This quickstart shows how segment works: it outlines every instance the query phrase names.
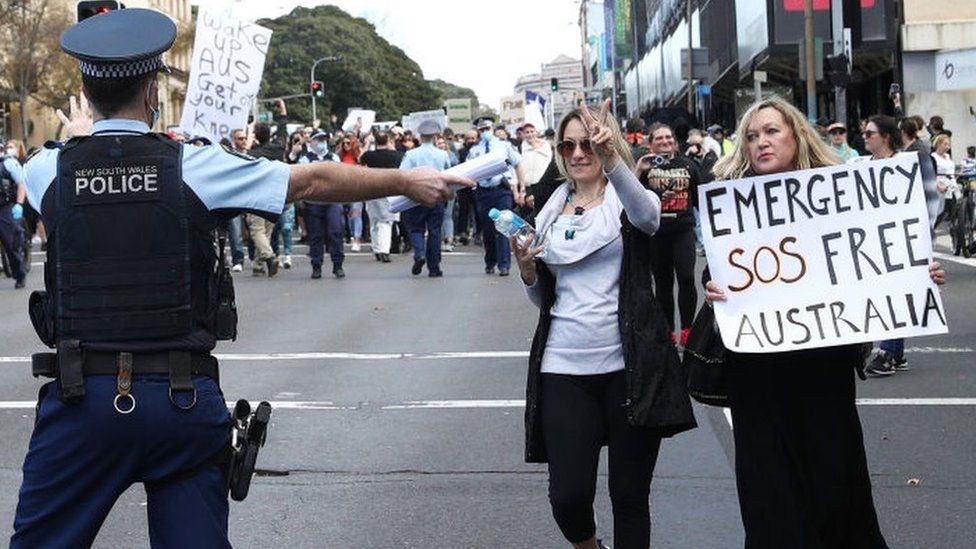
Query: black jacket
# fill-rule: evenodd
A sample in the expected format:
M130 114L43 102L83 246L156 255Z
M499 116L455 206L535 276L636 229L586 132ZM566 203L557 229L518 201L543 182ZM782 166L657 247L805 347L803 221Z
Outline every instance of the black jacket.
M621 272L618 313L628 388L627 415L631 425L652 428L661 437L668 437L696 426L679 357L670 336L668 325L653 292L650 253L650 237L632 225L622 212L623 262ZM537 283L542 285L542 300L539 321L530 351L525 410L526 443L525 458L527 462L543 463L547 461L541 413L541 365L551 325L551 309L555 301L555 277L541 260L538 264Z

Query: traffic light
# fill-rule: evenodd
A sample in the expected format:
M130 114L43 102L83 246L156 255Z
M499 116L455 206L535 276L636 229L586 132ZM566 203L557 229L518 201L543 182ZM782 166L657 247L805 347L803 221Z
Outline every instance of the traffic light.
M550 90L554 92L558 90L558 78L554 77L550 79Z
M317 97L324 97L324 85L322 81L312 81L311 84L311 94Z
M90 17L103 14L115 10L122 9L126 6L118 1L110 1L103 0L99 1L79 1L77 4L77 21L81 21Z

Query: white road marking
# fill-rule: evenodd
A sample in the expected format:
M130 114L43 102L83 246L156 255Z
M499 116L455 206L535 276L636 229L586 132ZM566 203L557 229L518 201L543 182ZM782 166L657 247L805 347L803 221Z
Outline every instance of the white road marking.
M384 406L380 409L387 410L420 409L463 409L486 408L524 408L525 404L525 400L440 400L436 401L409 401L402 404Z
M396 353L366 353L332 352L274 353L219 353L214 355L221 361L290 361L313 360L433 360L456 359L519 359L528 358L529 351L466 351L464 352ZM963 354L976 352L973 347L937 347L906 347L907 354ZM0 356L0 363L30 363L30 356Z
M474 351L468 352L399 353L357 353L333 352L279 353L219 353L214 355L219 361L283 361L306 360L432 360L455 359L515 359L528 358L529 351ZM26 356L0 356L0 363L28 363L32 360Z
M950 254L939 252L934 252L933 256L939 260L948 261L965 265L972 267L976 267L976 258L966 258L959 256L955 256Z
M500 400L470 399L472 400L442 400L410 401L378 406L382 410L419 410L498 409L502 408L519 409L524 408L526 402L520 399ZM976 406L976 398L954 397L950 398L866 398L855 401L860 406ZM276 400L270 402L273 409L286 410L351 411L370 407L369 403L353 405L338 405L331 401L302 401ZM35 408L35 401L0 401L0 409L17 410ZM723 413L731 428L732 423L730 409L723 408ZM235 402L227 401L228 408L232 408Z

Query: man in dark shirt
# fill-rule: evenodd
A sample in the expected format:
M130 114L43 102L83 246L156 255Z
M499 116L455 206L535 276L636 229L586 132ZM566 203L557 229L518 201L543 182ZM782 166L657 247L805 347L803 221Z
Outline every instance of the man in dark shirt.
M366 209L370 222L370 229L371 245L375 259L388 264L391 260L390 255L394 215L390 212L389 203L386 198L366 201ZM381 132L376 135L376 150L368 151L362 155L361 162L368 167L375 168L398 169L403 156L402 152L398 151L389 133Z

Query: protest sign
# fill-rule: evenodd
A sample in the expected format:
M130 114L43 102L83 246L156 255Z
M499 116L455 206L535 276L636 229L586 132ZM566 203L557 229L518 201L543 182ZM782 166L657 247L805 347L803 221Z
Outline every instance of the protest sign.
M197 22L192 62L186 98L180 125L182 130L191 135L207 136L216 142L223 138L229 138L232 130L245 128L259 88L272 31L237 18L230 6L213 6L208 3L200 6Z
M520 94L501 98L500 123L504 125L509 132L512 133L525 122L525 98L524 94Z
M448 119L443 109L424 111L411 113L404 118L403 125L404 129L412 131L414 134L418 134L418 130L421 123L427 120L434 120L443 129L448 127Z
M941 297L927 270L932 248L928 216L917 155L907 154L889 159L710 183L699 188L699 207L704 243L712 279L725 291L727 302L714 302L715 314L725 345L733 351L767 353L944 333L948 331Z
M356 123L360 124L359 132L362 134L368 133L371 129L376 119L376 112L371 110L361 109L351 109L348 114L342 126L342 130L347 133L353 131L356 127Z

